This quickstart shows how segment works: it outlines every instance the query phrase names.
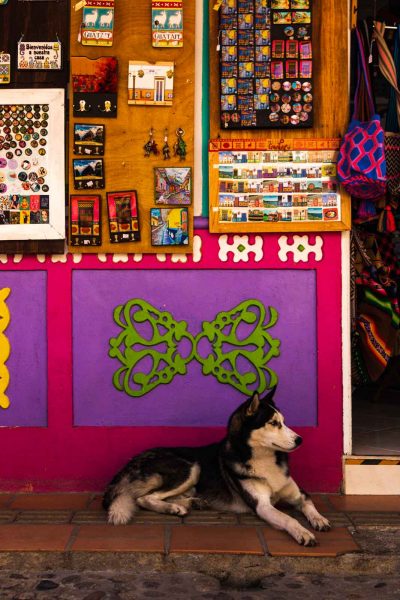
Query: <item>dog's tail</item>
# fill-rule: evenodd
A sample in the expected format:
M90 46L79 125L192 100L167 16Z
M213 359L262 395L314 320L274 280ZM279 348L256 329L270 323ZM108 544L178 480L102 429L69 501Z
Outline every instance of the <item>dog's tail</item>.
M115 525L122 525L127 523L133 516L137 508L136 499L158 488L162 482L162 478L158 475L154 475L147 478L145 481L137 479L132 482L126 475L117 481L112 481L106 490L103 499L103 507L108 513L108 522Z

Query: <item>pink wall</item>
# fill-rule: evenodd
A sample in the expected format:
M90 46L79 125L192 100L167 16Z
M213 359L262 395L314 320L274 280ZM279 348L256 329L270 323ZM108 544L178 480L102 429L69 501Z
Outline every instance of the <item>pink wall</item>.
M295 477L303 487L314 492L339 492L342 475L342 437L341 294L341 233L323 234L322 260L317 261L311 251L306 262L294 262L292 253L288 252L286 262L278 256L280 235L270 234L263 236L263 246L261 254L243 252L236 255L241 259L248 257L248 261L233 262L233 253L228 254L228 261L221 260L224 242L219 236L197 231L196 247L201 239L201 250L188 258L186 263L173 261L169 255L164 262L149 254L136 262L130 254L127 262L113 262L112 256L107 256L106 262L100 261L97 256L86 255L76 264L72 255L68 255L66 262L53 262L49 256L42 264L36 257L25 257L19 262L14 262L12 256L0 269L18 271L46 269L47 273L47 318L48 382L48 427L21 427L0 429L1 450L0 473L0 490L36 491L59 490L101 490L109 479L128 457L141 450L156 445L194 445L212 442L224 436L224 427L74 427L72 396L72 320L71 277L73 269L157 269L200 269L204 268L255 269L315 269L317 290L318 406L318 426L296 429L304 438L303 446L291 458L292 469ZM309 235L309 242L313 243L316 235ZM256 236L249 236L249 243L253 244ZM233 244L233 235L228 241Z

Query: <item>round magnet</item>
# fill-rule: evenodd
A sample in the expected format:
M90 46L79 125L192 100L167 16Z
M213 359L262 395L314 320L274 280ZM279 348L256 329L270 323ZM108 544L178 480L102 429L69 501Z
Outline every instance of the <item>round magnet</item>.
M307 27L304 27L302 26L298 28L297 33L298 38L304 38L308 36L308 31Z
M11 112L14 113L17 111L17 107L16 105L12 105L10 108Z
M37 182L39 185L43 185L45 181L44 177L38 177Z
M33 119L39 120L41 117L41 113L38 111L36 111L33 116L35 118Z
M47 170L43 167L39 167L38 172L39 176L43 177L47 175Z
M12 170L16 169L18 166L18 161L17 161L14 159L10 159L8 162L8 168Z
M38 147L38 142L36 140L32 140L30 143L31 147L34 148Z
M276 112L272 112L271 114L270 112L269 118L271 122L275 122L278 121L279 116L278 115Z
M37 129L41 127L41 125L40 121L36 120L36 122L35 120L33 124L34 128L36 128Z
M40 105L36 104L34 105L33 106L33 111L35 112L39 112L41 109Z
M12 159L14 155L13 152L9 151L7 152L6 153L6 157L9 161L10 160Z
M30 190L30 184L26 181L22 183L22 186L23 190L27 191Z
M280 97L279 94L275 93L271 93L270 96L270 101L276 103L274 102L278 102Z
M312 97L313 98L311 93L307 93L303 95L304 102L309 103L312 101Z
M29 110L26 114L27 119L32 119L33 117L33 113L30 111Z
M297 81L292 82L292 84L291 86L293 90L297 91L301 89L301 82L296 80Z
M39 141L39 143L41 146L45 146L47 143L45 139L43 138L42 137Z
M26 160L24 160L21 165L22 169L27 170L28 170L31 168L31 164L30 161Z
M32 111L32 106L30 105L26 105L25 108L26 111ZM23 110L24 108L24 106L19 106L19 108L18 106L19 110Z
M5 193L7 190L7 185L3 183L1 183L0 186L0 193Z
M44 112L48 112L49 110L49 106L46 104L45 103L42 107L42 109Z
M25 148L26 146L26 142L24 140L20 140L18 144L20 148Z
M38 176L36 172L31 172L28 176L29 181L33 182L38 180Z
M307 113L303 111L299 114L300 121L304 122L308 120L309 118L309 117L308 113Z
M279 112L281 108L279 104L278 103L274 103L276 104L271 105L271 110L273 113L277 113Z
M231 116L231 118L232 122L237 123L240 121L240 117L239 113L233 113Z
M284 32L286 36L290 37L294 35L294 28L292 26L288 26L284 28Z
M49 186L45 184L45 185L42 186L42 191L46 193L49 191Z
M38 140L40 136L39 133L35 132L32 134L32 138L35 140Z
M36 182L32 183L31 182L30 188L32 191L36 193L37 192L40 190L40 185Z
M31 139L31 135L29 133L25 133L27 134L24 134L23 138L25 141L29 141Z
M7 166L7 162L5 158L4 157L0 157L0 168L5 168Z
M46 150L44 148L40 148L38 151L38 152L40 156L44 156L46 154Z
M312 110L312 105L308 103L304 104L304 111L309 112L313 111Z
M18 146L17 145L16 140L15 142L14 140L10 142L10 147L14 149Z
M280 121L283 125L287 125L290 121L290 119L288 115L287 114L280 116Z
M49 127L48 126L48 121L46 120L42 120L41 122L41 126L45 128Z
M290 103L291 101L291 96L289 94L286 94L282 95L282 102L285 103Z
M43 112L42 117L44 119L48 120L49 116L49 114L47 112Z
M291 88L291 83L288 81L284 81L282 85L282 87L285 91L289 91Z
M30 156L32 155L32 151L31 148L26 148L24 151L25 155Z
M293 111L296 113L300 113L302 109L302 105L299 103L295 103L293 106Z
M297 92L293 93L293 94L292 98L294 102L299 102L302 98L301 93Z
M11 128L9 127L4 127L3 131L5 135L6 134L7 135L11 133Z
M15 155L18 157L22 155L22 150L18 148L15 151Z
M306 81L302 83L302 88L305 92L309 92L312 88L311 82L307 81Z
M284 105L283 103L281 109L283 113L289 113L291 110L291 105L286 103Z
M277 91L281 89L281 83L278 81L273 81L272 84L272 90Z
M5 137L6 141L12 141L13 139L12 135L11 134L7 134Z
M44 137L46 137L48 133L47 129L43 128L40 131L40 135Z
M291 114L290 120L291 124L296 125L299 123L299 116L296 114L292 115Z
M6 141L7 142L4 142L2 146L4 150L8 150L10 147L10 143Z
M27 180L27 173L22 171L18 173L18 179L23 182Z

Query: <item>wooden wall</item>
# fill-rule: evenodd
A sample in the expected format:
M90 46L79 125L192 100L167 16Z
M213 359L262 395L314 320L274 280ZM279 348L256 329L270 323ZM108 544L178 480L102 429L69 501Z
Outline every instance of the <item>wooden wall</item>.
M210 28L210 138L237 139L285 139L335 138L342 137L346 131L349 115L348 61L349 57L349 9L347 0L313 0L312 38L313 42L313 84L314 124L312 128L293 129L245 130L238 131L221 128L219 102L219 55L216 49L219 13L213 9L216 0L209 0ZM347 223L346 227L335 225L334 223L318 224L319 230L345 229L350 228L350 197L342 190L342 210L343 220ZM218 213L210 209L210 217L211 231L228 232L232 230L232 224L218 223ZM309 223L284 224L280 230L313 230L317 225ZM266 231L266 225L262 223L245 223L246 231ZM210 194L216 194L215 182L210 181ZM273 230L273 225L267 228Z
M182 48L153 48L151 44L151 1L118 0L115 4L114 42L112 47L100 47L82 46L77 39L83 12L71 10L71 56L85 56L93 59L102 56L117 56L119 63L118 104L118 118L97 119L92 122L106 124L104 165L105 169L105 188L102 192L103 204L102 228L103 242L101 247L84 248L84 252L151 253L179 253L191 251L193 232L193 204L189 207L190 229L190 246L151 246L150 231L150 208L155 206L153 167L180 166L193 166L194 150L194 82L195 0L187 0L184 4L184 44ZM149 107L128 105L128 60L159 61L175 61L174 98L172 107ZM141 241L116 244L109 243L109 232L106 207L106 191L115 191L133 189L138 192ZM155 139L160 150L163 144L164 128L168 127L171 152L171 160L164 161L162 155L144 158L143 146L148 139L150 126L154 128ZM181 126L185 131L184 139L187 144L187 160L181 161L173 155L172 147L176 139L175 130ZM70 194L83 192L74 191L72 171L73 122L90 122L88 118L80 119L71 116L69 127L69 176ZM82 252L82 247L70 248L70 252ZM72 92L70 102L70 113L72 116Z

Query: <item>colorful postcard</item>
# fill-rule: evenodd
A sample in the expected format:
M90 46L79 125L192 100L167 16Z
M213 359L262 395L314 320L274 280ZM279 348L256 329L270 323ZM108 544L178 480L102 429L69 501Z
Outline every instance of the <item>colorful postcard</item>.
M173 99L174 69L174 62L168 61L152 63L143 61L129 61L128 84L128 104L135 105L147 105L168 106L172 105Z
M171 167L167 168L154 168L155 184L155 200L156 204L163 204L188 205L191 203L192 173L191 167Z
M164 208L151 208L150 213L151 241L152 246L173 246L189 245L188 215L188 208L174 208L170 209Z
M103 155L104 151L105 125L74 123L74 153L81 155Z
M110 234L110 242L113 243L139 241L140 237L138 213L138 204L136 191L132 190L131 191L111 192L107 192L107 201L108 215Z
M97 246L101 245L101 196L97 195L70 195L70 242L71 246Z
M99 189L104 188L105 183L104 178L104 166L103 159L91 158L93 159L73 159L73 166L74 188L78 190L83 189Z

